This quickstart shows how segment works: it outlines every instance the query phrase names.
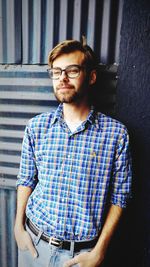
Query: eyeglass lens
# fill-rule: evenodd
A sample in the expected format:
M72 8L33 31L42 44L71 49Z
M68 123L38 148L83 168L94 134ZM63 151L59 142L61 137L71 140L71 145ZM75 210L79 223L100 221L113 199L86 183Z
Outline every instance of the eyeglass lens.
M75 78L79 76L80 72L82 66L78 65L71 65L67 67L65 68L67 69L63 69L56 67L57 68L52 68L48 70L50 77L50 78L54 79L58 79L62 74L63 70L67 76L67 77L71 78Z

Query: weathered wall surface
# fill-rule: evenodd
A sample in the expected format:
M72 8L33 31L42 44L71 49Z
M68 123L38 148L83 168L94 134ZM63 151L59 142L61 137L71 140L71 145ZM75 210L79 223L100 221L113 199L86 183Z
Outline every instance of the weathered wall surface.
M114 109L116 91L115 86L117 82L115 78L117 66L114 62L118 62L119 58L120 26L121 28L123 0L36 0L0 0L0 267L17 267L17 250L13 232L16 203L16 191L15 186L19 165L22 139L26 123L32 117L39 113L51 110L57 105L53 95L52 85L47 73L47 59L48 53L55 44L66 39L76 39L80 40L82 35L86 35L88 44L94 48L102 63L111 65L107 67L101 65L100 67L107 82L105 85L103 106L103 110L113 113Z
M124 1L123 18L121 32L120 57L119 74L119 79L117 93L117 117L123 121L128 127L130 134L133 159L134 176L133 187L133 200L129 211L128 212L128 218L124 227L126 237L125 248L126 254L125 259L130 257L129 264L123 263L121 267L125 266L146 267L150 267L150 169L150 158L149 154L150 148L150 0L127 0Z

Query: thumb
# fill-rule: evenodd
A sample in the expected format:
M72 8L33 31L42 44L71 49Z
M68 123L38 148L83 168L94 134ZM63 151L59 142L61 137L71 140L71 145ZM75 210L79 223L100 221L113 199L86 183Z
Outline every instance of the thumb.
M28 244L28 248L33 258L37 258L38 256L37 250L35 248L31 240L30 241Z
M75 256L73 259L72 257L72 259L67 261L67 262L64 263L63 267L68 267L75 266L73 265L77 263L76 258Z

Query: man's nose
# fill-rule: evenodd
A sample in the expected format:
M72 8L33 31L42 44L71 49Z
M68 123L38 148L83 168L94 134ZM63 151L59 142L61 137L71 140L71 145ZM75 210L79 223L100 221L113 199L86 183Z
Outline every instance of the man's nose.
M62 70L62 72L60 76L60 80L68 79L68 78L67 74L65 70Z

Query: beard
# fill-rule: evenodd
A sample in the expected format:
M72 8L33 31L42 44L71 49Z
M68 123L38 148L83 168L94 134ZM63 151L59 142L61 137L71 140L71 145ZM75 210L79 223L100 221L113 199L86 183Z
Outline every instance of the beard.
M87 84L83 85L82 86L82 87L77 90L75 88L73 85L66 85L66 90L61 89L61 86L56 87L56 90L54 92L55 96L58 101L58 102L62 103L66 103L70 104L73 103L77 103L81 101L85 98L86 95L87 97Z

